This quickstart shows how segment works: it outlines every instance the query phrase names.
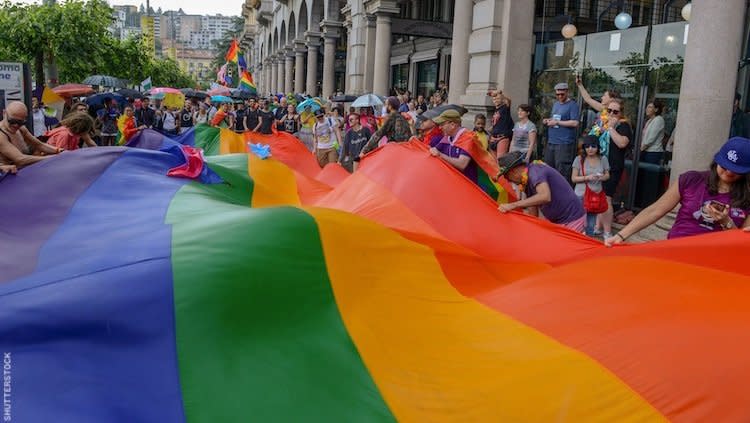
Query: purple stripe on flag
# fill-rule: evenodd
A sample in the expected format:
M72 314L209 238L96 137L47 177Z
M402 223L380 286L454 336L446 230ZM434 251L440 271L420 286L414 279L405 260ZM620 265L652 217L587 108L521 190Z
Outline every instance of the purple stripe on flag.
M0 198L4 205L0 207L0 278L0 282L8 281L30 273L36 267L39 251L44 242L60 227L77 199L125 150L124 148L92 148L68 152L22 169L18 175L9 175L0 182Z

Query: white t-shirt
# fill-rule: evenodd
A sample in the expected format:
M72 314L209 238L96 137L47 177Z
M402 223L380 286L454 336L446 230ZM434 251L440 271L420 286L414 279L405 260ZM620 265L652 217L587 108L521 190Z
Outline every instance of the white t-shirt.
M170 131L175 129L176 127L176 120L173 112L169 111L164 113L163 118L164 119L163 128L166 131Z
M45 117L44 113L42 109L38 109L32 113L33 119L33 136L38 137L45 133L47 129L45 125Z
M336 140L335 135L335 131L333 125L331 125L330 120L327 118L320 122L316 122L314 128L314 132L317 137L317 143L319 149L325 149L334 148L335 142Z

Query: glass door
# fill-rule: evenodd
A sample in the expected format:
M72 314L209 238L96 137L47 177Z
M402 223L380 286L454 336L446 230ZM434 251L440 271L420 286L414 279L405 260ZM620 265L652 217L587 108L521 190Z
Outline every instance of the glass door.
M637 148L642 122L642 111L648 66L646 47L649 27L639 27L623 31L611 31L587 35L585 61L585 66L582 76L584 85L593 98L599 99L606 90L613 89L619 92L624 101L624 120L630 125L633 136L626 150L624 163L617 163L616 155L610 154L611 176L618 178L618 187L613 197L613 205L616 210L622 207L630 207L632 203L630 198L636 175L637 161L634 152ZM582 116L584 116L583 133L587 133L598 113L584 103Z

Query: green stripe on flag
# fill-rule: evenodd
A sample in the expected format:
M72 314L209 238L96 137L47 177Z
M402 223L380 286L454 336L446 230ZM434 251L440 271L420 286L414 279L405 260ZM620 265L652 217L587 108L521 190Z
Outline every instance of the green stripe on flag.
M340 317L329 281L316 222L310 215L297 208L251 209L246 155L211 157L211 167L229 183L216 185L187 184L177 193L170 206L167 219L173 226L172 255L178 360L186 418L192 422L378 422L395 420L368 372Z
M204 124L200 124L195 127L194 134L195 146L203 149L206 156L215 156L220 154L220 128L214 127Z

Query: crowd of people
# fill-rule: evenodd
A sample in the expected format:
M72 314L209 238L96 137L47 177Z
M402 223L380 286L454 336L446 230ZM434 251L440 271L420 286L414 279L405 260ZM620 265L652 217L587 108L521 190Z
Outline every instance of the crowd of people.
M536 215L580 233L601 237L607 245L618 244L665 215L677 205L681 206L669 238L739 228L750 228L750 139L738 137L731 138L716 155L708 171L694 171L681 175L662 197L617 233L613 233L613 197L625 169L626 156L633 153L634 129L626 117L623 98L614 90L607 90L599 100L592 98L581 82L577 80L578 91L585 102L598 113L590 127L581 128L580 107L570 96L568 85L563 82L555 85L555 101L549 114L540 120L547 133L541 161L536 156L541 138L540 131L531 119L532 109L529 104L518 104L512 117L512 100L499 89L487 92L495 107L491 115L476 114L471 129L462 125L465 108L447 103L447 88L443 82L428 100L405 91L384 99L383 106L348 108L330 98L326 101L279 95L260 99L252 98L234 103L214 103L210 97L188 99L182 108L169 107L147 98L120 104L107 97L102 106L94 112L84 103L73 103L56 128L45 127L45 121L37 116L37 101L32 112L34 134L25 129L28 112L21 102L13 102L6 107L0 127L0 171L11 173L65 150L87 147L114 145L118 134L127 140L140 130L150 128L174 137L200 123L239 132L269 134L284 132L294 135L316 158L321 167L331 163L339 163L351 172L357 171L361 159L376 148L390 142L405 142L416 138L428 146L430 155L448 164L478 185L482 162L488 157L499 165L500 173L491 177L504 178L516 189L518 201L500 205L500 212L522 211ZM656 100L648 104L641 146L641 161L658 164L664 157L664 132L663 105Z

